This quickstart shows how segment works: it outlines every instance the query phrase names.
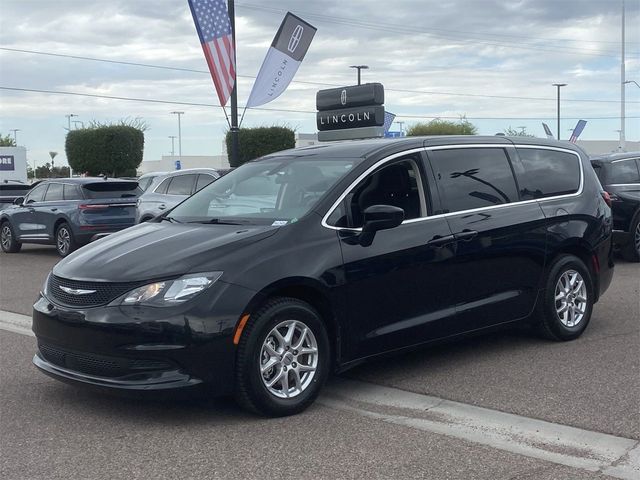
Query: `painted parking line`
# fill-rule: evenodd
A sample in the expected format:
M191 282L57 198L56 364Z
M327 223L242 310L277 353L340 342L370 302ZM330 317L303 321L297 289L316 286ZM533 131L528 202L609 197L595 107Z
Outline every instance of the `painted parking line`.
M32 321L32 317L8 311L0 310L0 329L1 329L15 333L31 336L35 336L34 335L31 329Z
M325 388L325 393L318 401L326 406L347 411L386 422L454 437L498 449L567 466L605 474L616 478L636 480L640 478L640 441L581 429L429 396L353 380L337 379Z
M326 406L386 422L453 437L505 451L588 471L598 472L620 479L637 480L640 476L640 441L572 427L502 412L485 408L358 381L336 378L327 385L318 402ZM31 317L0 310L0 329L31 336Z

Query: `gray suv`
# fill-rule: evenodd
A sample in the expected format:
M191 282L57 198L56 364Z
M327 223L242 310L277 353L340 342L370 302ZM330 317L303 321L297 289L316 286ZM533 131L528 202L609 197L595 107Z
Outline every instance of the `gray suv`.
M155 177L152 182L138 199L137 206L136 223L140 223L148 221L180 203L194 193L215 180L220 177L217 171L211 168L199 168L195 169L178 170L167 174Z

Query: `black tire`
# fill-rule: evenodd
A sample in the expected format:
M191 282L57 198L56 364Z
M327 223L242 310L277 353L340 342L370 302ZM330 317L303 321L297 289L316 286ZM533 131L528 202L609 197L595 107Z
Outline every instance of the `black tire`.
M629 242L621 251L624 259L631 262L640 262L640 213L638 213L633 221L632 220L630 231L630 237Z
M65 257L77 249L78 245L75 239L72 231L69 225L65 221L57 227L55 234L55 245L58 253L61 257Z
M2 250L6 253L17 253L21 251L22 245L16 238L14 230L9 221L5 221L0 224L0 246Z
M545 338L557 341L566 341L573 340L579 337L587 327L591 317L593 306L594 294L593 281L590 272L580 259L572 255L563 255L554 261L550 268L545 284L545 289L537 303L534 323L539 333ZM570 272L577 272L583 281L586 297L583 303L575 292L579 289L570 289L571 293L567 297L556 300L556 290L559 286L560 279L567 280L566 274L571 277ZM566 304L584 305L584 311L581 318L571 325L571 317L570 306L565 317L563 312L564 323L559 312ZM564 291L559 294L565 295ZM580 283L576 281L576 286Z
M252 314L243 331L236 354L236 399L241 406L251 411L262 415L276 417L292 415L303 411L316 399L329 373L331 362L331 349L325 326L318 312L307 303L294 298L278 297L268 301L258 310ZM284 322L293 320L309 328L317 345L317 364L314 374L301 392L290 398L280 398L270 391L265 384L260 368L264 361L263 344L274 338L270 334L274 328ZM288 357L276 366L272 378L287 368L284 361L292 361ZM291 367L296 367L296 363L289 363L287 381L295 374L304 378L304 374L292 372ZM293 359L299 359L301 368L310 358L302 355ZM283 391L285 385L279 383ZM299 385L305 385L304 381Z

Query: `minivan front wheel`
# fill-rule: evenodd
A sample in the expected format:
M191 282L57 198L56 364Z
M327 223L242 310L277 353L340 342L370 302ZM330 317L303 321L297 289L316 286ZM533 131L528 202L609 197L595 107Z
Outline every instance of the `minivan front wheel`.
M635 218L631 225L630 234L631 238L629 243L622 251L623 256L627 261L636 262L640 262L640 213L638 213Z
M260 414L270 416L285 416L301 412L314 401L328 376L330 361L330 350L328 336L323 322L320 316L312 306L298 299L282 297L270 300L251 316L245 327L238 346L236 368L236 397L239 403L246 408Z
M8 221L4 221L0 226L0 245L3 251L7 253L16 253L21 250L22 244L18 242L13 231L12 227Z
M78 248L74 237L71 229L67 223L63 223L58 226L56 233L56 248L58 253L61 257L65 257Z
M579 258L571 255L563 255L554 262L549 272L543 297L539 299L536 320L539 331L546 337L558 341L566 341L578 338L585 330L590 320L593 306L593 284L590 272Z

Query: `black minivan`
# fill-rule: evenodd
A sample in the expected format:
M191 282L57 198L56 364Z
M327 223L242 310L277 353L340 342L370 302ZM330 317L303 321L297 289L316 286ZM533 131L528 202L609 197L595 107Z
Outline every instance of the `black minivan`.
M315 399L329 373L344 370L368 358L514 322L530 322L548 338L563 341L579 338L589 323L593 306L612 281L612 212L607 198L584 152L574 145L539 139L465 136L368 140L318 145L272 154L244 164L161 216L85 246L58 263L49 275L34 306L33 327L38 343L34 365L59 380L113 389L155 391L207 385L217 394L234 394L243 406L261 414L277 416L300 412Z

